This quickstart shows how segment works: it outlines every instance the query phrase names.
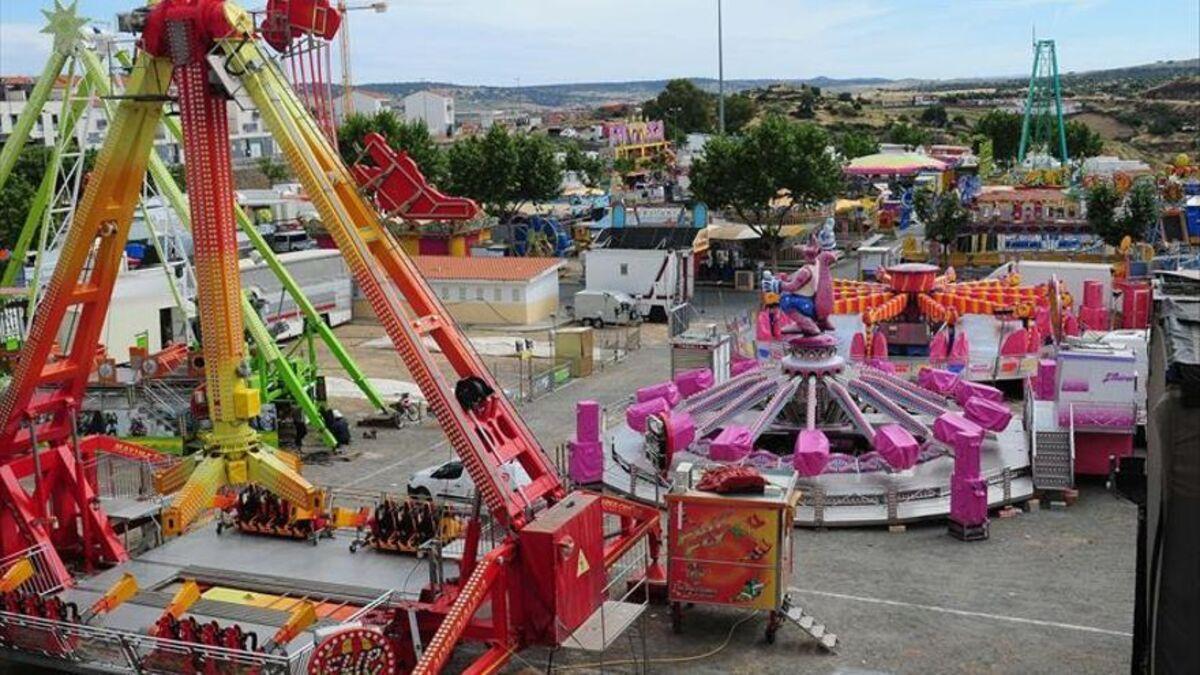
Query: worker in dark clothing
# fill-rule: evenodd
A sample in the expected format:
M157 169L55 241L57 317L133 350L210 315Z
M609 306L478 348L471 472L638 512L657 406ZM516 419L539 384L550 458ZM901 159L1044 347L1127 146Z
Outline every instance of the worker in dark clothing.
M308 431L305 416L302 410L297 406L292 409L292 419L295 431L295 445L297 449L301 448L305 437Z

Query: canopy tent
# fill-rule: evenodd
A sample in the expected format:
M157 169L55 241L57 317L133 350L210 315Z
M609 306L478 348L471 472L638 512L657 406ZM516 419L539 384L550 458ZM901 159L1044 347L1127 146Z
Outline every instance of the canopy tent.
M854 158L844 169L844 173L852 175L913 175L925 171L941 171L947 169L947 164L926 155L915 153L880 153Z

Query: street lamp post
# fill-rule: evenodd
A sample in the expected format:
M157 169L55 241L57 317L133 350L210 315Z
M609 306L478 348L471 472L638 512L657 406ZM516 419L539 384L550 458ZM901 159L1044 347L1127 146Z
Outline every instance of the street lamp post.
M717 0L718 54L718 103L719 133L724 136L725 130L725 108L723 78L723 39L722 16L722 5L721 0Z

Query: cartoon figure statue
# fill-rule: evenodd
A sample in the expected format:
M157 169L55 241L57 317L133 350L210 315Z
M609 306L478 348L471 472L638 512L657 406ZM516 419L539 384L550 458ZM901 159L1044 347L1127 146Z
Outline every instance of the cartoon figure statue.
M816 239L819 246L823 251L829 251L836 248L835 221L834 217L827 217L817 234Z
M833 306L833 287L832 276L829 266L836 256L832 251L822 251L815 243L800 247L807 261L805 265L791 275L783 274L773 278L778 284L779 307L794 324L794 331L807 336L815 335L834 329L828 318Z

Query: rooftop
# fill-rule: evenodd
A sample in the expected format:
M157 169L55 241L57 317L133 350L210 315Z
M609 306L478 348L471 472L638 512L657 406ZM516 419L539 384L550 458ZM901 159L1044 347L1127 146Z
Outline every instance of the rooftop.
M560 259L544 257L461 257L439 256L414 256L413 260L417 266L420 273L427 279L442 280L456 279L490 281L530 281L548 272L556 270L565 263Z

